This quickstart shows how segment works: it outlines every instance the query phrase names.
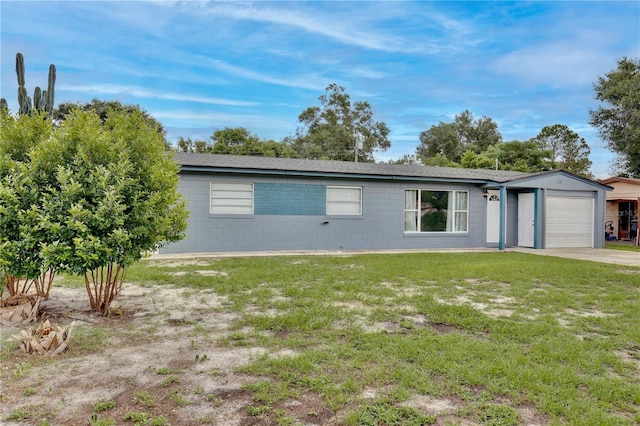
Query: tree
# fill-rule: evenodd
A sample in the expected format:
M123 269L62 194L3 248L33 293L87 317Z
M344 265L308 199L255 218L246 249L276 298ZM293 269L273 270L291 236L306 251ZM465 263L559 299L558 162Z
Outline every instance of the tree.
M623 171L631 177L640 178L640 58L624 58L618 60L617 68L599 79L594 85L597 100L606 103L608 107L599 106L596 110L590 110L590 124L596 127L601 138L607 142L609 148L619 155Z
M455 117L454 123L458 134L458 138L465 148L477 153L481 152L487 149L490 145L494 145L502 142L502 137L498 130L498 125L489 117L483 116L478 119L474 120L472 113L467 109Z
M494 145L490 145L486 150L478 154L470 150L466 151L461 160L461 166L465 168L484 169L496 169L496 163L499 170L506 170L526 172L537 172L555 169L555 163L550 160L550 152L541 148L535 140L523 141L514 141L499 143Z
M465 110L454 118L454 122L446 123L441 121L438 125L434 125L428 130L421 132L419 136L420 144L416 150L416 154L424 164L429 163L429 157L433 157L439 154L444 156L449 160L459 164L464 153L468 151L478 154L492 145L496 145L502 141L502 137L498 130L498 126L492 119L484 116L474 121L471 111Z
M30 150L49 137L52 131L51 120L55 96L56 67L52 63L49 68L47 91L35 86L33 98L29 97L25 84L25 71L24 58L21 53L16 53L16 71L18 86L18 117L12 117L5 98L0 99L0 116L2 133L0 139L0 235L0 266L2 270L2 277L0 281L6 283L10 296L28 292L34 286L37 295L48 298L55 272L54 268L43 265L37 249L40 240L47 237L37 220L37 204L38 188L45 186L49 182L50 176L40 176L40 180L32 180L28 173L28 164Z
M206 153L210 152L211 147L209 143L205 140L199 139L192 140L191 138L187 138L179 137L177 144L177 150L182 152L193 153Z
M359 161L374 162L373 154L374 150L387 150L391 144L388 138L389 130L384 122L374 121L371 106L367 101L361 101L351 102L350 95L346 93L345 88L336 84L330 84L326 89L326 93L319 97L321 107L310 107L303 111L298 117L303 126L297 130L296 135L292 142L292 147L296 150L298 158L325 159L351 161L355 159Z
M496 161L498 157L492 158L484 152L479 154L476 153L468 149L463 155L461 159L460 165L464 168L479 169L494 169L496 166Z
M246 128L239 127L237 128L227 128L220 130L216 130L211 137L213 144L211 148L211 152L217 154L248 155L270 157L296 158L297 153L284 142L277 142L273 140L262 140L256 135L249 132Z
M441 122L437 125L432 126L429 130L421 132L419 136L420 144L416 150L416 155L423 164L427 164L430 158L440 155L452 162L459 162L464 152L464 148L459 139L456 127L454 123L447 123Z
M163 125L138 105L127 104L123 105L118 101L106 101L93 98L90 102L84 103L62 103L54 110L53 115L54 121L58 123L66 119L69 114L76 109L80 109L84 111L94 111L103 123L107 120L109 114L113 111L118 111L126 113L141 113L147 125L162 135L165 149L173 148L166 138L166 131Z
M12 115L8 109L4 108L0 112L0 174L0 271L2 275L1 281L5 282L10 296L27 293L33 288L38 296L48 298L52 282L55 275L55 268L44 261L38 246L50 237L46 229L39 220L41 211L39 202L42 189L50 186L52 182L52 173L31 173L30 169L31 157L30 153L52 137L53 130L52 122L47 117L49 112L40 110L33 110L28 114Z
M111 302L121 289L126 267L165 243L181 239L186 225L187 209L177 192L178 166L164 149L163 138L156 128L150 126L141 111L109 110L104 121L94 112L77 109L70 112L45 140L31 148L28 162L14 162L14 175L27 182L36 182L44 176L49 176L49 184L37 186L30 207L17 212L21 235L24 240L35 242L27 260L68 273L84 275L91 308L104 314L109 312ZM5 265L13 261L3 250L0 254ZM37 223L39 228L31 229L30 223Z
M402 158L396 159L391 159L386 162L383 162L383 164L395 164L399 165L403 164L410 165L416 165L421 164L420 162L415 155L411 154L406 154L401 157Z
M532 139L526 141L513 141L504 143L499 146L500 150L500 169L526 172L538 172L556 169L556 164L552 161L550 152L544 149L534 140Z
M250 133L248 129L241 127L235 128L227 128L215 131L210 138L212 143L202 140L195 140L180 138L177 143L178 149L184 152L209 153L219 154L242 155L270 157L296 158L297 154L293 149L284 142L277 142L273 140L265 140L261 139L256 135Z
M586 141L566 125L557 124L552 126L545 126L535 138L541 149L549 152L551 161L556 163L557 167L575 174L588 178L593 178L589 170L592 163L589 158L590 153L590 149Z

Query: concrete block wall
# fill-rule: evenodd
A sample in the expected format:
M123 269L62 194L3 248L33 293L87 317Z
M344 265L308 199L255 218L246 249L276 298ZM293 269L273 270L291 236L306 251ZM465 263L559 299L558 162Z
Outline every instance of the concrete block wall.
M481 189L473 185L463 185L436 183L398 182L316 178L299 178L267 176L214 175L191 173L181 173L179 189L187 201L191 213L185 240L162 247L160 253L184 253L273 250L348 250L371 249L434 248L465 248L486 246L486 202ZM469 230L465 233L456 233L404 234L404 190L412 188L438 190L469 190ZM210 181L254 182L254 214L243 216L219 215L209 215L209 195ZM362 186L363 212L362 216L326 216L326 186Z

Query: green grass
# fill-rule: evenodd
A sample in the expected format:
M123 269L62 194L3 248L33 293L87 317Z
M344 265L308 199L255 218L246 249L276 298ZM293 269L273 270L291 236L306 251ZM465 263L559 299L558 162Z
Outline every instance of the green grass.
M102 400L94 404L93 408L96 413L113 409L116 405L114 401L112 400Z
M143 262L129 269L127 279L139 282L176 284L192 290L213 291L229 300L224 308L239 314L231 332L221 343L231 346L262 346L274 354L287 349L289 356L264 355L241 370L260 379L247 388L254 395L248 414L282 416L282 403L309 393L321 395L327 409L345 412L349 424L430 424L436 420L405 405L413 397L424 395L457 401L456 415L484 425L518 425L523 407L531 407L546 424L629 425L640 423L640 386L638 380L640 349L640 268L626 267L510 252L506 253L436 253L331 257L281 257L217 259L199 266L164 267ZM225 273L213 276L194 273L177 276L172 271L216 270ZM373 400L362 397L367 389L375 389Z
M150 408L156 405L153 397L148 391L142 390L138 390L134 392L134 397L133 402L141 405L147 408Z
M163 416L151 417L148 413L144 412L137 412L131 411L124 414L124 419L127 423L132 422L136 426L167 426L170 424L167 419Z
M605 248L608 249L626 251L640 252L640 246L638 246L631 244L609 243L605 243Z

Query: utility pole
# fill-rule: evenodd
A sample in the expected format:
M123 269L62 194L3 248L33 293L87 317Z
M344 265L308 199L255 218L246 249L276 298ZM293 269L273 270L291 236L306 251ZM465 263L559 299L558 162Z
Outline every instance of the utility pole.
M363 148L363 145L362 136L358 130L354 130L355 144L355 161L357 164L359 155L359 150Z

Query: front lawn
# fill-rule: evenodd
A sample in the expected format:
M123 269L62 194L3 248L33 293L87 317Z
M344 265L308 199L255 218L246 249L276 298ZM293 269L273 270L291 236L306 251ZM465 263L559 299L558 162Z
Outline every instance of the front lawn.
M640 423L640 268L510 252L477 253L473 252L229 258L143 261L128 270L127 282L111 317L88 316L83 282L66 278L55 284L45 308L54 320L78 322L69 352L58 358L45 359L18 354L15 343L1 347L0 421L18 420L39 424L127 424L417 425L632 425Z
M221 259L190 267L139 266L131 271L130 279L168 281L198 289L211 289L229 299L229 308L240 315L224 343L229 346L265 346L270 352L242 370L261 379L250 387L253 396L249 411L264 420L293 415L285 407L308 394L320 395L324 407L341 415L346 424L428 424L441 418L454 424L467 419L482 424L559 423L603 425L610 424L637 424L640 420L640 269L514 253L421 254L369 255L334 257L285 257ZM191 271L177 276L175 271Z

